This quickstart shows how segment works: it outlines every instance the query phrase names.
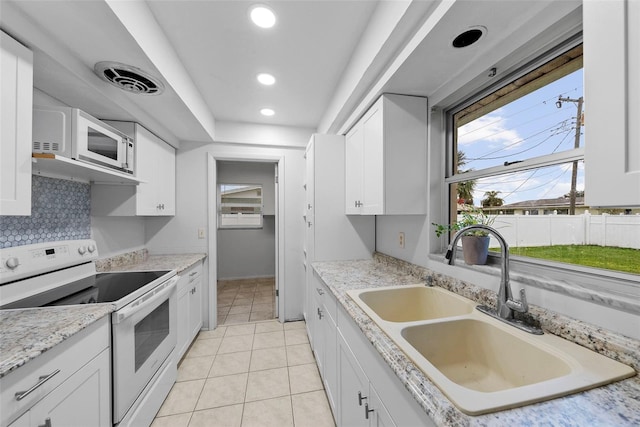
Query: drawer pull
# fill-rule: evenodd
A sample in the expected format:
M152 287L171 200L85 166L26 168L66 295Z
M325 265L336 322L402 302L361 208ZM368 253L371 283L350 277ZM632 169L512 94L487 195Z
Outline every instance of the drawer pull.
M44 424L37 426L40 427L52 427L51 419L50 418L46 418Z
M317 311L317 312L319 320L321 320L323 317L323 313L322 311L318 306Z
M198 271L193 271L195 272L191 272L189 275L189 277L192 277L196 275L197 273L198 275Z
M362 406L362 401L367 399L367 397L366 396L362 396L362 394L359 390L358 394L358 398L359 406Z
M322 288L316 288L317 291L319 295L324 295L324 292Z
M53 373L44 376L40 376L38 383L37 383L29 389L25 391L21 392L16 392L15 395L16 400L19 401L26 397L42 385L60 372L57 368Z
M374 412L374 409L369 409L369 407L368 403L365 403L365 419L369 419L369 414L370 412Z

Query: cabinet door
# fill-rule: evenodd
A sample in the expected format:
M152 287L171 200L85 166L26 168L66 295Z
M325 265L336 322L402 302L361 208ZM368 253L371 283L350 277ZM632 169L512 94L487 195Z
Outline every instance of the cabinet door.
M324 316L321 321L323 329L322 333L324 346L324 371L322 372L325 389L331 408L334 414L336 413L336 398L338 386L337 384L338 378L337 355L337 329L336 325L329 315L329 311L325 306L324 311Z
M108 348L101 353L49 394L31 409L30 417L32 425L44 425L49 418L51 426L81 427L90 426L102 427L111 426L110 354Z
M189 331L190 341L198 334L202 326L202 283L201 276L197 276L189 285L190 290L189 293Z
M159 140L156 145L156 149L158 154L158 161L157 166L159 174L157 182L158 182L157 194L159 203L161 207L157 215L175 215L176 206L176 183L175 149L167 144Z
M31 215L31 168L33 77L33 57L32 52L1 31L0 48L0 107L0 215Z
M640 48L640 2L632 0L614 0L603 2L583 2L585 102L588 106L585 118L585 205L604 206L623 207L640 206L640 119Z
M351 427L368 426L369 422L365 417L365 405L368 399L369 386L367 378L341 333L338 329L338 395L339 405L338 425Z
M189 290L190 290L187 277L182 277L178 283L177 288L177 342L176 346L177 352L176 363L179 362L190 344L189 329L190 315L189 310L190 294Z
M156 215L159 203L157 192L157 181L160 177L156 146L157 144L156 137L147 130L141 126L136 125L135 137L136 147L136 175L140 180L145 181L136 187L136 215Z
M369 412L370 426L375 427L395 427L396 425L394 422L385 406L383 404L374 387L370 385L370 399L369 405L373 412Z
M175 150L170 146L143 127L136 124L136 171L137 177L145 182L138 185L136 191L136 214L143 216L162 216L175 214Z
M362 119L363 125L364 144L363 149L363 200L362 213L372 215L384 213L384 176L385 178L384 140L383 103L385 98L381 97L379 101L375 103Z
M364 134L362 125L360 122L346 135L345 146L345 214L360 214L363 198L363 156Z

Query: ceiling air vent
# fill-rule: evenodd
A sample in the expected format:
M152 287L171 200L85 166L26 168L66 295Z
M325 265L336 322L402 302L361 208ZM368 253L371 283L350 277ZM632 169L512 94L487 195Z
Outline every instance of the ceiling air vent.
M121 89L133 93L147 95L156 95L161 94L164 90L164 85L156 78L150 75L139 68L120 63L106 61L97 63L94 68L95 73L104 80Z

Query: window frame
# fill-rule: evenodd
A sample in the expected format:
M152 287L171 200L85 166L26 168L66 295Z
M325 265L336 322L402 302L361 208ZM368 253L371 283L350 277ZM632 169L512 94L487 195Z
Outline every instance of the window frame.
M216 208L217 216L217 228L221 230L258 229L262 229L264 226L264 187L262 183L257 184L239 183L219 183L217 185L217 204ZM260 223L255 225L247 224L235 225L223 224L222 215L222 190L223 186L230 186L228 185L237 186L260 187L260 199L261 199L259 216L260 220Z
M538 288L600 304L635 314L640 314L640 276L628 273L621 272L514 255L510 255L510 276L512 280ZM441 109L444 141L444 168L441 172L441 181L442 201L446 201L446 208L440 212L448 218L452 218L450 191L452 184L485 177L501 175L578 161L584 161L584 147L582 147L529 159L506 166L501 165L459 174L454 174L456 150L454 142L454 114L556 57L583 43L582 33L557 45L545 53L525 62L513 72L509 73L499 80L474 91L469 91L470 95L459 101ZM461 271L470 270L493 275L500 275L500 254L490 253L486 266L469 266L462 262L462 254L458 250L457 257L461 260L452 267ZM429 254L429 261L442 262L444 251L437 251Z

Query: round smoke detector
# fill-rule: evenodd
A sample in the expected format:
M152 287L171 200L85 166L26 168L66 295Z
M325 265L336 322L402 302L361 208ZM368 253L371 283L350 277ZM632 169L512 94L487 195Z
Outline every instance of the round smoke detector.
M136 67L116 62L105 61L95 64L94 70L99 77L113 85L123 90L137 94L148 95L156 95L161 94L164 90L164 85L156 78Z

